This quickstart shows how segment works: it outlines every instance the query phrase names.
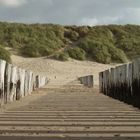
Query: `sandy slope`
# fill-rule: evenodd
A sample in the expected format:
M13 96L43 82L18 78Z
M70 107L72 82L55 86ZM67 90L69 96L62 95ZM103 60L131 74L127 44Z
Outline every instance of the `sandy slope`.
M50 59L44 58L45 57L39 58L24 58L20 56L12 55L12 59L13 63L14 64L22 68L28 69L38 74L47 75L50 80L51 80L50 84L58 84L62 85L70 82L74 80L78 77L86 75L93 74L95 78L95 84L98 85L98 74L99 72L109 68L112 65L108 65L100 64L95 62L85 61L79 61L71 59L70 60L66 62L62 62Z

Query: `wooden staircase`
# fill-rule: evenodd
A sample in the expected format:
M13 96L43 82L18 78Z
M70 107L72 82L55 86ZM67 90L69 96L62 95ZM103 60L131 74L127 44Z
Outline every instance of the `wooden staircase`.
M12 107L0 113L0 140L4 139L8 140L9 139L23 139L56 140L62 139L67 140L71 140L104 139L129 139L139 139L140 135L140 110L124 103L113 99L103 95L98 92L98 88L91 89L83 86L79 83L75 81L65 86L55 87L47 86L43 88L38 91L40 94L38 99L32 100L28 103L24 104L24 102L20 103L18 107ZM38 96L38 93L36 93L32 96ZM22 100L28 100L28 96L27 98Z

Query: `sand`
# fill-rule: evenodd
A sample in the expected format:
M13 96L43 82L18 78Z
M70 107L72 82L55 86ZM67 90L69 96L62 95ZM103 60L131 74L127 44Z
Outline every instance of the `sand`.
M114 66L115 65L110 65L102 64L94 62L88 61L79 61L71 59L68 60L70 61L63 62L43 57L39 58L26 58L21 56L13 55L11 55L13 64L20 67L25 69L32 70L34 73L43 75L47 75L50 80L50 84L53 85L58 85L56 84L63 85L67 84L75 80L79 77L87 75L94 75L94 81L95 85L98 85L99 83L99 72L104 71L104 70Z

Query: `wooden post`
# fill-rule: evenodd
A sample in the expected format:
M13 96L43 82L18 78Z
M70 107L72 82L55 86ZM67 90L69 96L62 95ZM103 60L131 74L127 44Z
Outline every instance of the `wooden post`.
M11 72L11 76L10 89L10 100L11 102L15 100L16 100L16 88L17 84L16 86L17 82L17 67L13 66L12 67Z
M3 91L5 91L4 96L5 100L4 98L4 103L10 102L10 87L11 77L11 73L12 65L8 63L6 64L5 75L5 81L4 82L5 86L5 90Z
M132 96L133 96L132 91L132 77L133 79L132 74L133 74L132 63L129 63L127 66L127 85L128 87L127 92L127 96L126 94L127 98L127 103L131 103L132 99L133 101Z
M111 70L107 70L99 74L100 86L100 91L109 96L111 96L114 98L116 98L125 102L131 104L140 108L140 72L140 58L135 60L131 63L126 64L119 66L115 67L117 68L112 68Z
M133 96L134 102L132 103L136 106L140 107L140 100L139 102L140 96L140 91L139 93L140 89L140 59L136 59L135 61L133 61L132 65L133 63L132 69L133 67L133 76L132 74L133 79L132 86Z
M116 97L114 97L120 100L121 98L121 77L122 73L121 70L121 66L117 66L116 69Z
M35 76L32 71L25 71L25 70L12 65L3 60L0 60L0 106L1 106L5 103L15 101L13 100L18 100L23 97L27 95L32 93L33 90L35 90L35 88L39 88L47 84L48 82L48 80L46 76Z
M106 70L104 73L104 91L106 95L109 95L109 91L108 91L110 83L110 70Z
M122 65L121 69L122 67L122 77L121 75L122 81L121 87L122 89L122 100L126 102L127 102L127 87L128 89L127 84L127 77L128 73L127 64L123 64L125 65Z
M17 68L17 75L16 88L16 100L20 100L20 91L21 87L20 74L19 72L20 68Z
M36 83L36 88L40 87L39 86L39 76L37 75L35 79Z
M109 92L111 97L114 97L114 91L115 93L114 88L115 90L114 85L115 87L114 82L115 82L114 77L114 68L111 68L110 71L110 85Z
M104 92L103 91L103 72L100 72L99 75L99 85L100 93Z
M90 83L89 81L89 87L93 87L94 83L94 79L93 75L90 75L89 77L90 81L89 79Z
M102 84L103 82L102 86L103 94L105 94L105 70L103 73L103 77L102 81L103 79Z
M4 77L5 73L6 61L0 60L0 105L2 106L4 103Z
M34 73L33 75L33 90L37 89L36 88L36 77Z
M29 76L28 78L28 73L29 72L25 71L25 79L24 92L24 96L27 96L28 94L28 82Z
M20 68L19 69L19 73L20 87L20 98L23 98L25 94L24 93L25 79L25 70Z
M33 77L33 73L30 71L27 72L28 76L28 94L32 94L31 93L33 90L32 77L33 79L32 75Z
M92 88L94 84L94 82L93 75L89 75L87 76L86 76L78 78L78 79L81 83L82 84L90 88ZM44 84L48 82L45 82L47 78L45 76L43 82L44 80Z

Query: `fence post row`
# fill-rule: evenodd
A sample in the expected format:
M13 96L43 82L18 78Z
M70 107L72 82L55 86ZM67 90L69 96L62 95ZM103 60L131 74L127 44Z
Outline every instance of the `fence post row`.
M93 75L89 75L87 76L86 76L78 78L78 79L81 83L82 84L90 88L92 88L94 85L94 79Z
M25 70L12 65L3 60L0 60L0 106L9 102L13 102L15 100L19 100L25 96L26 96L32 93L32 91L45 85L48 83L48 80L46 76L44 76L34 75L32 71ZM37 77L39 78L36 78Z
M101 72L100 71L99 78L99 86L100 92L113 98L117 99L121 101L123 101L129 104L131 104L135 106L140 108L140 59L137 59L133 61L133 62L112 68L108 70Z

